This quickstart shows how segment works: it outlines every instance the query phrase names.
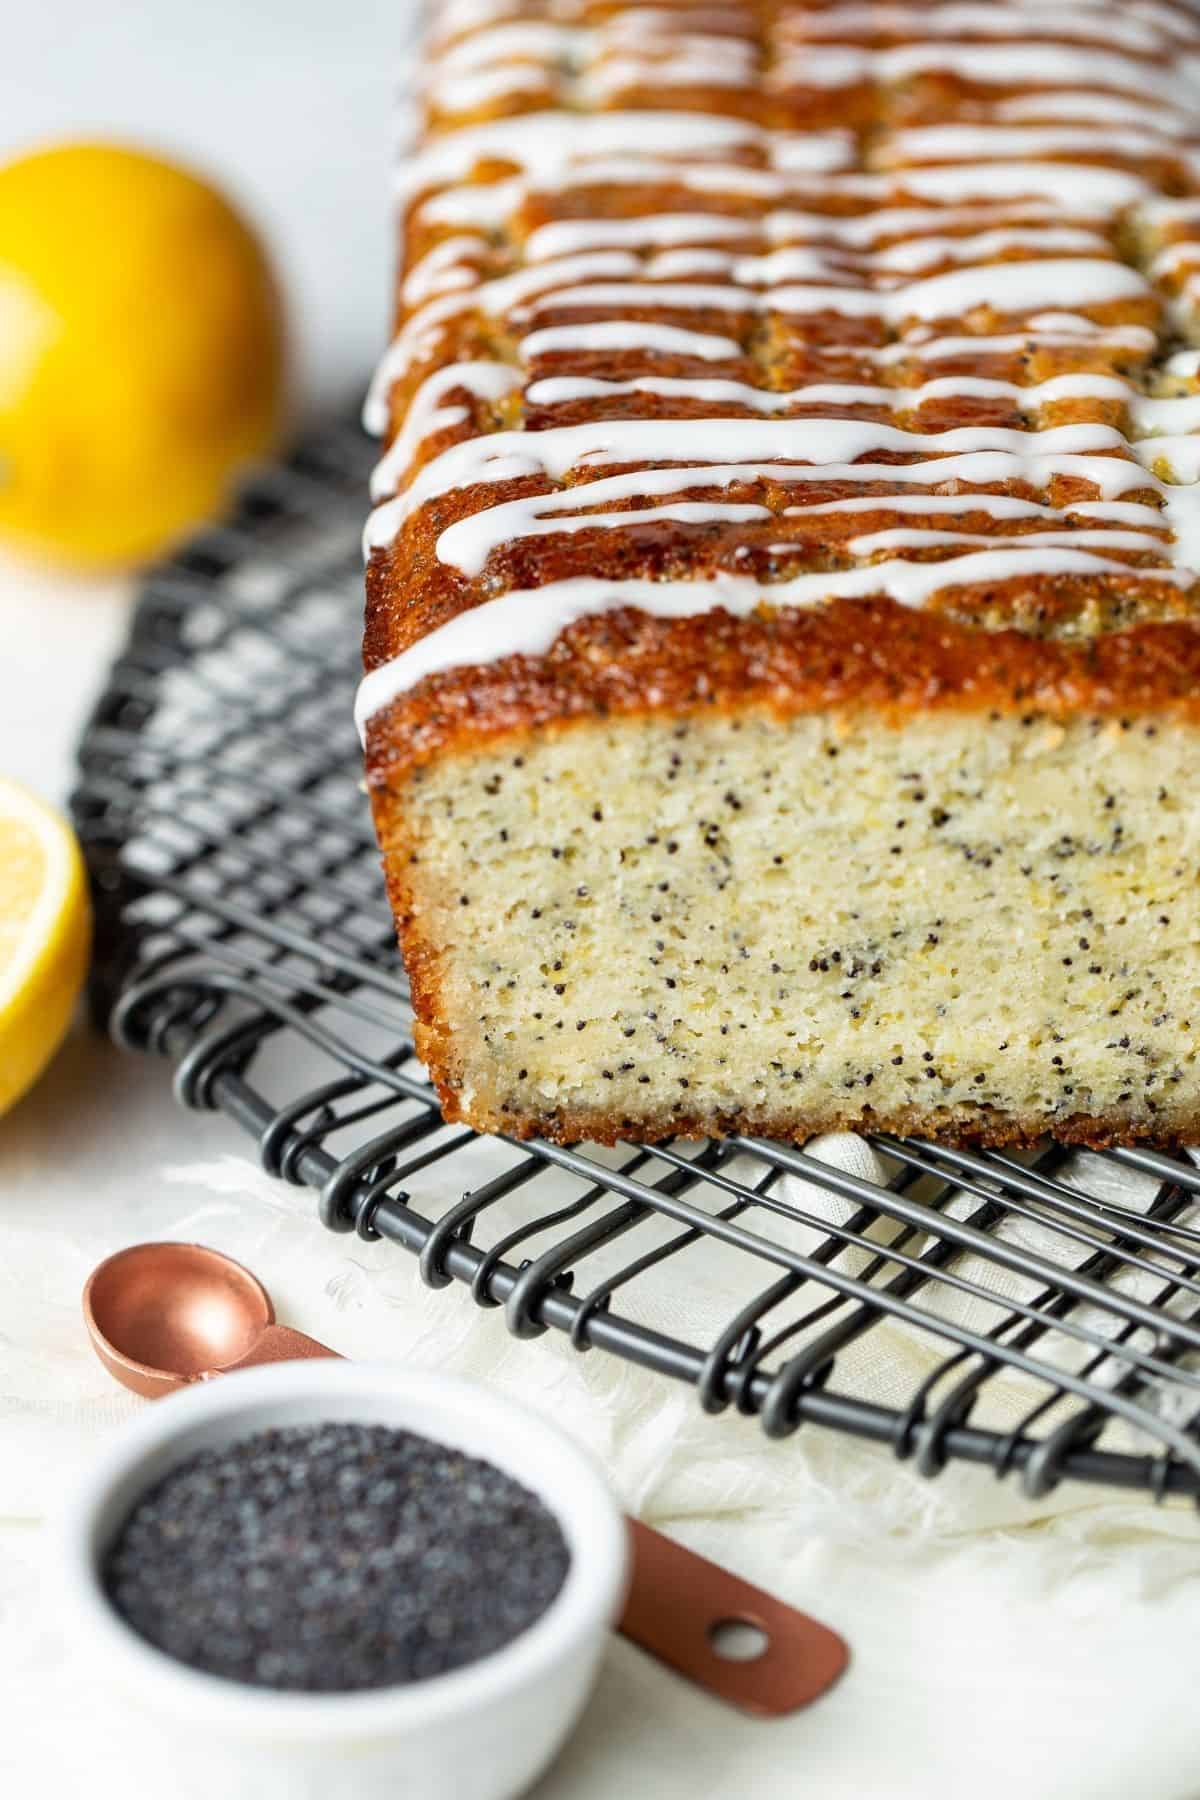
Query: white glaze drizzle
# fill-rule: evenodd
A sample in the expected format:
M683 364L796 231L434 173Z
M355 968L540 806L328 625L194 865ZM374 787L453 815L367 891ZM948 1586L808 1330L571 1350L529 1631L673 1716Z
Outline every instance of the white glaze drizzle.
M740 405L769 415L803 405L885 407L893 412L914 412L936 400L1003 400L1027 417L1061 400L1117 401L1129 410L1135 436L1149 436L1162 427L1184 428L1194 417L1200 424L1200 396L1183 396L1178 400L1146 400L1113 374L1065 374L1023 386L976 376L946 376L911 387L874 387L866 383L821 382L782 391L709 376L634 376L628 380L566 374L544 377L525 388L525 401L535 407L559 407L581 400L606 400L629 394L648 394L664 400L690 400L703 405ZM491 401L522 387L522 373L511 364L450 364L429 376L410 404L403 431L372 474L371 492L377 500L391 492L424 439L467 416L462 407L441 408L442 397L460 386ZM696 354L696 335L661 326L624 326L614 323L538 332L525 341L525 363L560 348L579 353L579 331L590 333L583 347L606 349L666 349ZM737 353L731 338L699 338L704 352L714 345L719 356Z
M1081 256L974 264L889 288L867 287L860 275L843 270L840 282L800 280L765 286L777 269L802 269L805 252L795 247L767 257L739 259L730 270L738 278L730 283L654 280L655 268L623 250L601 250L530 265L456 293L439 294L411 314L386 354L386 378L391 381L434 343L439 332L466 310L521 320L549 305L559 311L590 310L675 313L702 310L748 315L824 313L880 320L898 327L912 322L964 316L981 307L999 316L1017 316L1049 307L1096 306L1154 294L1143 276L1117 260ZM821 275L822 268L809 262L806 272ZM618 278L632 275L652 277L635 281Z
M557 309L714 310L736 313L830 313L877 318L899 326L910 320L960 317L982 307L999 316L1015 316L1044 308L1076 304L1089 307L1153 295L1153 290L1139 272L1116 260L1080 257L1064 259L1014 260L968 266L884 291L843 282L787 281L764 292L749 283L768 279L752 258L741 265L747 279L743 285L692 282L596 280L570 285L565 262L537 267L556 271L563 281L544 279L525 288L525 301L532 309L544 305ZM515 276L475 287L470 303L488 312L514 311ZM406 326L418 335L429 308ZM602 254L614 258L621 253L610 252L579 259L598 265ZM780 254L794 259L800 254L794 250Z
M423 382L408 407L403 427L376 466L370 481L373 499L391 493L424 442L433 434L463 423L470 417L468 409L460 405L444 406L445 397L458 389L492 404L522 388L522 376L519 369L492 361L450 365L434 372Z
M658 214L641 217L613 219L600 218L558 221L538 227L525 242L524 251L527 262L538 263L603 248L637 249L649 245L685 245L757 236L757 222L702 213L697 214Z
M997 583L1023 577L1117 575L1128 579L1129 565L1082 550L1040 548L1031 552L1017 546L974 552L946 561L918 562L905 559L798 576L768 585L737 575L697 581L605 580L594 577L572 577L527 590L515 590L483 602L428 633L399 656L371 671L359 686L355 717L361 734L372 716L422 680L464 665L478 666L510 656L544 656L565 629L581 619L628 606L661 618L689 617L720 609L742 618L762 607L781 608L819 606L837 599L883 595L913 608L952 588ZM1184 588L1195 579L1189 571L1155 569L1142 571L1145 580Z
M1182 274L1186 277L1194 272L1193 265L1200 261L1200 242L1193 240L1176 242L1167 246L1154 257L1148 269L1148 274L1152 281L1158 281L1167 276Z
M977 231L913 231L916 222L947 225L979 223L982 209L907 211L872 218L843 220L786 212L766 216L758 233L753 223L714 215L658 215L647 218L565 221L537 229L526 246L526 264L549 272L529 283L551 285L549 274L569 282L579 268L637 273L651 280L676 279L692 271L718 273L744 285L764 285L784 279L834 279L856 273L879 280L949 264L976 264L995 260L1014 250L1092 252L1107 252L1108 244L1098 231L1011 220L1011 212L983 215L991 228ZM461 234L439 241L406 276L403 299L411 309L457 289L465 295L461 304L486 304L489 310L503 309L513 290L479 287L478 263L488 246L481 233ZM760 234L779 246L766 254L748 256L706 247ZM638 264L634 251L656 249L651 260ZM878 245L872 239L896 234L903 241ZM614 259L605 264L589 260L606 252Z
M882 160L888 165L955 163L962 161L1037 161L1063 156L1113 155L1132 158L1168 155L1178 148L1165 140L1160 132L1117 128L1108 123L1098 126L950 124L896 131L888 140Z
M770 211L755 219L741 219L718 213L659 213L618 218L580 218L556 221L536 228L523 245L527 262L541 262L604 248L641 249L648 247L732 242L739 239L760 238L769 243L820 243L856 251L870 251L890 239L903 240L895 249L926 242L955 242L964 231L977 238L989 230L1042 228L1052 237L1069 229L1056 226L1059 211L1046 201L1018 199L962 208L878 208L867 214L844 216L785 209ZM1072 242L1103 243L1098 232L1072 232ZM449 241L473 246L479 239L462 238Z
M1075 228L1008 227L962 236L930 236L884 246L871 254L870 263L874 269L912 273L944 263L991 263L1011 250L1034 250L1044 254L1061 251L1106 253L1110 248L1100 233Z
M792 390L763 389L733 380L678 377L636 377L624 382L594 377L548 377L531 384L525 393L528 404L544 406L637 393L714 404L737 403L766 414L786 412L794 406L867 406L913 412L934 401L965 397L1003 400L1028 417L1056 402L1074 399L1112 400L1126 405L1135 399L1132 388L1120 378L1098 374L1068 374L1025 386L1005 381L965 376L935 379L913 387L886 387L848 383L814 383ZM1157 408L1178 406L1179 402L1171 400L1145 403ZM1180 414L1156 413L1148 416L1179 421ZM1193 416L1200 424L1200 396L1195 396Z
M735 398L766 411L780 411L802 402L809 404L889 406L893 411L912 411L935 400L963 397L1005 399L1024 415L1033 416L1045 406L1073 399L1112 400L1126 408L1130 439L1139 440L1200 430L1200 394L1155 398L1142 395L1120 378L1098 374L1063 375L1025 386L984 378L961 376L926 382L915 388L883 388L851 384L815 384L785 393L750 388L746 384L645 378L628 383L598 384L616 391L660 392L682 398L689 390L701 399ZM584 394L569 396L565 390L557 396L558 403ZM549 387L548 381L528 390L533 402L536 388ZM547 396L538 395L541 404L551 403Z
M1177 565L1191 571L1200 570L1200 493L1195 486L1170 486L1165 491L1163 506L1164 519L1173 534L1171 549L1172 558Z
M1035 223L995 225L981 232L907 234L900 243L858 244L846 226L864 223L782 213L763 221L763 236L792 240L766 255L740 256L721 249L705 248L708 269L723 271L736 281L751 286L808 273L836 274L840 266L868 273L915 272L941 263L995 261L1014 249L1111 253L1106 239L1097 231ZM673 272L667 262L669 256L756 234L754 223L712 215L663 215L632 219L568 221L539 228L526 245L526 262L546 267L592 252L657 248L658 254L643 266L646 278L659 279ZM441 242L417 265L409 282L437 257L439 264L428 280L444 279L453 256L438 254L453 244L464 258L477 258L482 239L464 236ZM940 215L923 215L931 222Z
M1041 488L1049 471L1074 473L1111 497L1148 484L1142 464L1127 455L1130 447L1116 428L1094 423L1060 426L1037 432L977 426L924 435L870 420L708 418L702 426L709 461L699 466L649 471L637 468L623 478L623 496L760 479L784 482L823 480L919 480L931 486L949 479L1019 479ZM429 501L462 489L529 477L560 481L568 474L624 465L680 462L678 421L635 419L555 427L536 432L498 432L456 443L419 469L403 492L377 506L368 522L365 542L369 551L391 542L404 523ZM477 541L493 546L521 530L520 522L567 504L588 505L585 487L571 486L566 496L537 496L480 511L451 527L457 544L472 544L458 554L460 567L482 566L489 550L475 551ZM1003 472L974 477L950 469L942 459L999 453ZM883 450L922 459L905 465L875 465L894 472L880 477L859 461ZM608 488L593 498L608 498Z
M536 64L513 63L500 68L477 70L459 75L444 75L434 80L429 95L438 109L451 114L468 112L500 98L508 98L520 93L535 93L546 98L552 98L557 85L549 72Z
M910 168L893 174L893 180L910 193L922 199L951 203L977 199L1039 195L1060 205L1065 216L1095 217L1113 214L1146 197L1150 191L1145 181L1131 172L1117 168L1066 162L984 162L976 164Z
M1085 334L1077 327L1056 327L1032 317L1027 322L1027 329L1015 334L930 337L921 341L913 340L862 349L861 353L866 359L884 365L912 360L934 361L964 356L1007 355L1041 347L1061 348L1076 345ZM1094 331L1093 343L1129 350L1133 355L1148 355L1156 345L1154 335L1146 327L1120 326Z
M738 359L742 353L740 345L730 337L656 323L630 320L610 320L581 325L543 328L524 337L519 347L522 360L526 363L551 354L602 351L613 353L637 352L695 357L707 361Z
M849 539L847 547L856 556L869 557L902 549L918 549L946 546L994 547L994 538L982 534L924 528L886 528ZM1059 548L1065 547L1091 550L1112 549L1129 550L1143 555L1161 548L1144 533L1101 528L1069 531L1018 534L1014 539L1016 546L1024 550L1048 547Z
M1152 84L1156 92L1172 102L1195 102L1195 92L1183 70L1146 65L1130 56L1053 42L994 44L944 42L913 43L872 51L802 47L791 58L781 57L780 80L790 78L799 86L840 86L862 81L891 85L928 73L950 73L975 86L1020 86L1026 84L1083 87L1137 94Z
M1134 454L1146 469L1161 475L1165 481L1178 484L1200 483L1200 437L1182 437L1156 434L1130 446Z
M437 559L468 577L479 575L496 547L535 537L568 535L585 530L622 530L634 525L669 521L690 524L732 524L771 520L771 509L754 503L720 502L679 502L619 511L578 513L580 505L600 499L589 492L592 487L610 490L615 498L644 498L655 491L675 492L682 486L714 486L744 478L745 471L711 470L704 481L681 480L674 471L641 472L635 477L585 484L583 488L501 505L447 527L437 540Z
M547 185L574 164L636 149L641 156L702 159L737 150L766 153L776 168L823 174L848 165L852 142L843 131L798 135L770 132L752 122L724 115L662 111L605 110L592 113L538 112L467 127L433 137L403 169L399 191L408 195L466 180L481 160L506 161Z
M579 61L592 39L585 30L547 21L519 20L486 28L442 51L435 64L439 72L459 74L517 59L546 60L563 63Z
M680 51L659 56L615 56L602 61L584 75L578 84L580 96L589 100L602 101L615 94L648 87L743 88L754 66L753 56L742 59L732 55L728 46L720 50L706 53Z
M406 276L401 291L403 303L409 307L416 307L445 291L471 286L478 279L475 264L487 248L486 239L476 232L440 240Z
M454 229L470 227L481 233L501 228L525 201L529 186L521 176L463 187L451 187L426 195L418 202L417 209L423 223L448 226Z
M1098 97L1095 91L1085 90L1042 90L998 101L994 116L1001 121L1080 121L1091 125L1098 111ZM1192 121L1161 106L1107 93L1103 98L1103 113L1108 124L1140 128L1161 136L1175 137L1189 135L1193 129Z
M1101 423L1072 424L1035 432L988 426L971 426L933 434L912 433L877 421L836 419L771 420L719 417L704 420L704 449L721 453L713 460L724 463L778 460L816 465L850 461L883 450L914 455L1002 449L1033 457L1048 453L1092 454L1129 449L1120 431ZM620 419L594 421L533 432L499 431L452 446L420 471L404 495L410 512L416 504L474 484L511 478L511 465L520 462L522 471L561 480L569 471L619 465L690 461L679 453L679 421L668 419Z
M699 469L639 471L630 475L610 477L540 496L506 502L456 522L438 536L436 551L439 561L469 578L480 575L494 550L518 540L591 529L619 530L657 520L672 519L694 524L724 524L771 519L771 510L752 504L712 501L605 511L602 506L608 501L636 501L693 488L717 488L761 480L781 483L814 478L811 468L798 473L788 466L737 465ZM1114 542L1112 531L1102 527L1068 534L1081 547L1104 547ZM1158 546L1138 534L1118 532L1121 547L1152 551ZM1058 459L1051 459L1050 473L1079 473ZM954 496L963 514L972 511L971 496ZM844 465L855 472L841 479L861 479L861 465ZM810 509L788 508L785 516L802 516ZM877 511L890 510L887 498L877 500ZM925 541L919 530L908 537L913 544ZM1019 474L1025 471L1013 458L1007 466ZM924 465L925 482L932 480L929 466ZM1131 482L1144 486L1141 472ZM1055 534L1044 534L1039 541L1048 542ZM837 479L826 470L822 479ZM955 541L944 534L940 541Z
M908 494L867 494L786 508L784 516L801 518L860 512L885 514L913 512L930 516L945 515L961 518L985 514L999 522L1025 518L1060 524L1065 518L1096 518L1107 523L1125 523L1144 530L1146 534L1166 532L1166 501L1162 507L1136 502L1122 502L1109 499L1102 502L1076 502L1061 508L1012 496L975 489L969 492L949 494L931 493L925 490ZM957 459L959 466L966 466L966 459Z
M1200 222L1200 201L1159 201L1138 171L1087 160L1173 158L1188 178L1200 180L1197 20L1164 0L1134 0L1130 7L950 3L938 6L836 4L791 17L778 35L770 83L836 88L949 75L977 89L1034 88L999 98L986 119L894 131L881 142L878 173L852 169L853 142L844 132L777 132L731 116L668 111L533 112L439 135L417 159L403 186L427 219L457 230L408 275L404 299L413 310L373 385L372 420L383 421L389 384L467 308L526 325L520 363L558 354L682 355L715 364L744 354L734 335L685 327L688 312L728 316L825 312L878 320L902 341L845 347L853 359L886 368L1080 343L1146 356L1156 343L1147 327L1099 325L1092 309L1153 296L1150 281L1110 255L1101 230L1137 206L1142 230L1161 234L1152 282L1200 278L1200 244L1160 240ZM631 395L745 407L754 417L702 419L705 463L679 463L680 420L639 418L466 438L411 472L424 440L471 417L454 390L493 402L521 387L524 369L486 361L441 369L420 386L402 432L377 469L367 547L388 543L407 518L442 494L528 477L570 485L475 510L439 533L438 559L474 578L495 550L523 537L654 524L733 526L778 518L779 508L711 497L723 488L875 483L894 491L783 507L788 519L834 512L922 515L920 524L876 524L841 544L861 565L762 584L747 577L656 582L573 577L485 601L440 627L363 682L359 721L427 674L508 654L542 654L571 620L624 604L672 618L723 606L736 613L881 593L914 606L951 587L1062 573L1129 576L1128 555L1160 558L1141 578L1190 588L1200 559L1200 393L1146 399L1114 374L1075 374L1024 385L973 374L898 386L823 381L784 393L717 376L542 376L527 388L527 404L546 408ZM451 0L432 86L438 104L451 110L567 84L585 101L631 86L746 86L757 79L758 50L740 12L696 9L634 8L585 25L573 0L551 0L547 20L513 19L505 0ZM532 195L603 183L757 198L770 209L754 220L708 212L556 221L534 231L515 274L478 280L487 233L506 222ZM1128 436L1099 422L1022 431L980 426L917 434L873 419L777 416L802 407L901 413L957 398L1001 402L1030 420L1060 401L1118 404ZM1059 476L1086 483L1100 498L1060 507L982 488L1015 482L1044 495ZM934 323L980 314L1023 321L1019 332L937 335ZM536 327L545 310L615 313L604 321ZM1163 377L1184 381L1200 377L1199 351L1170 359ZM492 183L469 181L483 159L520 171ZM872 211L823 212L834 199Z
M1129 409L1134 435L1141 439L1152 439L1160 437L1177 437L1182 432L1189 432L1200 429L1200 394L1173 397L1151 398L1138 395L1131 400Z
M850 198L882 208L912 198L940 204L1040 200L1054 207L1059 218L1101 218L1149 198L1152 191L1141 177L1126 169L1068 162L988 162L964 166L916 166L879 173L838 172L838 167L787 170L778 144L770 168L700 158L688 163L632 152L572 156L568 145L555 157L517 177L424 193L419 163L405 177L403 192L421 191L421 215L454 225L494 226L509 216L532 192L547 193L594 185L629 187L667 184L698 194L740 196L787 203L809 188L813 199ZM831 162L849 153L840 133L821 134L820 144ZM464 134L455 132L436 140L447 144ZM820 187L813 186L812 176L821 175Z
M1018 9L992 4L900 5L830 5L800 16L795 22L796 35L815 40L877 34L931 38L943 36L981 36L1088 40L1153 54L1162 47L1161 36L1141 21L1128 18L1119 9L1057 3L1053 7Z
M1170 356L1163 365L1163 374L1169 377L1179 379L1194 379L1200 376L1200 349L1189 349L1177 352Z

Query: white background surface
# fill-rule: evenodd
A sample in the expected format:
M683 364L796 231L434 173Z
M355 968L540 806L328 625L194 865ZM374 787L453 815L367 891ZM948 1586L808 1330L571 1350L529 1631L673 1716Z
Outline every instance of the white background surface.
M192 1236L240 1253L275 1290L281 1315L345 1350L479 1370L543 1403L604 1449L630 1503L842 1628L855 1649L852 1673L823 1705L784 1725L751 1724L708 1704L617 1640L584 1727L542 1791L546 1800L633 1794L652 1800L805 1794L827 1800L956 1795L1183 1800L1200 1792L1200 1740L1194 1672L1200 1610L1200 1535L1191 1517L1087 1496L1084 1508L1046 1521L983 1477L951 1470L931 1489L879 1452L807 1434L780 1448L737 1419L703 1420L690 1399L547 1341L513 1346L495 1314L477 1314L460 1295L427 1296L400 1256L318 1236L307 1199L256 1178L233 1127L176 1110L161 1066L127 1060L80 1031L35 1094L0 1126L0 1792L129 1799L126 1744L137 1728L136 1709L111 1705L59 1629L51 1552L40 1523L89 1451L134 1403L111 1393L84 1348L76 1301L89 1265L111 1248L148 1236ZM339 8L298 0L152 1L43 0L7 9L0 72L0 153L54 132L96 130L141 138L191 157L223 179L269 233L294 302L305 392L312 406L339 404L358 386L382 333L390 252L386 168L404 6L360 0ZM119 583L95 589L0 570L0 767L57 797L66 792L74 732L122 627L126 596Z

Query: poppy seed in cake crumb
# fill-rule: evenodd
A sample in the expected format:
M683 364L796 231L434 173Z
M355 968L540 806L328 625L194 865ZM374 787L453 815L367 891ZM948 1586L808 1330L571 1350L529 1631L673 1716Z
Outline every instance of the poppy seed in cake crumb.
M556 1598L571 1558L559 1523L536 1496L494 1465L411 1433L377 1425L333 1423L257 1432L223 1449L203 1451L180 1464L137 1502L103 1561L103 1583L113 1607L139 1635L175 1659L216 1675L257 1686L311 1692L349 1691L412 1683L466 1665L501 1648L533 1624Z
M434 795L415 796L424 871L413 885L416 902L441 909L446 963L442 1009L479 1074L472 1105L511 1127L612 1136L631 1109L638 1139L660 1136L673 1121L711 1130L807 1131L815 1119L851 1127L873 1102L882 1130L925 1114L935 1129L1005 1135L1013 1118L1100 1120L1119 1092L1115 1131L1150 1122L1144 1083L1152 1071L1161 1114L1182 1119L1195 1081L1185 1026L1192 868L1154 797L1164 785L1180 809L1196 746L1165 728L1143 752L1143 719L1120 757L1106 747L1102 786L1078 750L1090 722L1066 723L1032 739L1007 712L994 727L1005 752L983 746L968 719L908 720L882 751L871 720L744 716L735 722L722 712L692 718L686 742L670 743L674 722L655 716L530 739L523 781L502 752L433 775ZM505 777L494 798L462 779L465 767ZM572 1018L544 1005L557 984L586 1010ZM470 896L471 933L452 929L458 893ZM678 788L672 796L662 779L672 748L682 754ZM511 824L517 855L498 858L498 830ZM1013 1031L1011 1041L987 1038L989 1015ZM1147 964L1141 940L1152 923L1154 958Z

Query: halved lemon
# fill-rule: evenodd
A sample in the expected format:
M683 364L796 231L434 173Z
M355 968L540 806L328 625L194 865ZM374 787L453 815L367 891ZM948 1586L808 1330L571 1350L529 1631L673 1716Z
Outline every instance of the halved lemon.
M65 818L21 786L0 778L0 1114L7 1110L37 1079L65 1036L87 971L91 940L91 920L86 875L77 840Z

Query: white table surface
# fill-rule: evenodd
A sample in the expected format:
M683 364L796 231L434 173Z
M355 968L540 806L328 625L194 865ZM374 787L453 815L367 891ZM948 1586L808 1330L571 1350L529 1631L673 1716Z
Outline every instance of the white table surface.
M848 1633L856 1655L850 1675L825 1703L787 1724L755 1725L708 1704L616 1639L583 1727L539 1792L547 1800L632 1794L655 1800L808 1794L826 1800L959 1795L1181 1800L1200 1793L1200 1746L1192 1668L1200 1609L1200 1559L1189 1537L1142 1537L1145 1509L1102 1505L1052 1529L995 1500L983 1477L949 1471L929 1533L914 1527L927 1503L913 1476L897 1467L879 1502L882 1451L840 1458L814 1437L780 1538L787 1545L786 1590ZM0 1418L0 1793L66 1795L87 1784L97 1800L129 1800L122 1745L137 1719L111 1707L60 1631L53 1593L53 1558L40 1516L125 1406L105 1399L87 1362L75 1302L90 1260L122 1242L183 1231L246 1256L278 1294L281 1313L356 1355L387 1351L388 1308L428 1306L407 1266L368 1292L360 1247L328 1239L327 1280L309 1292L315 1224L304 1198L238 1191L253 1180L233 1126L176 1108L162 1066L125 1058L80 1028L37 1090L0 1124L0 1403L22 1395ZM342 402L366 372L385 314L389 246L386 162L402 5L360 0L347 9L300 1L185 0L40 0L7 16L0 72L0 154L45 135L89 130L147 139L207 165L237 193L270 236L294 301L303 390L310 407ZM0 768L58 799L67 791L76 729L122 630L129 594L121 582L91 586L0 568ZM507 1345L497 1316L471 1313L459 1299L459 1337L519 1358L530 1398L566 1378L556 1347ZM37 1414L28 1376L41 1365L77 1371L81 1408L77 1433ZM754 1427L700 1420L684 1395L671 1428L706 1454L717 1441L762 1456ZM733 1511L699 1536L752 1576L768 1577L757 1535ZM977 1501L992 1527L957 1530Z

